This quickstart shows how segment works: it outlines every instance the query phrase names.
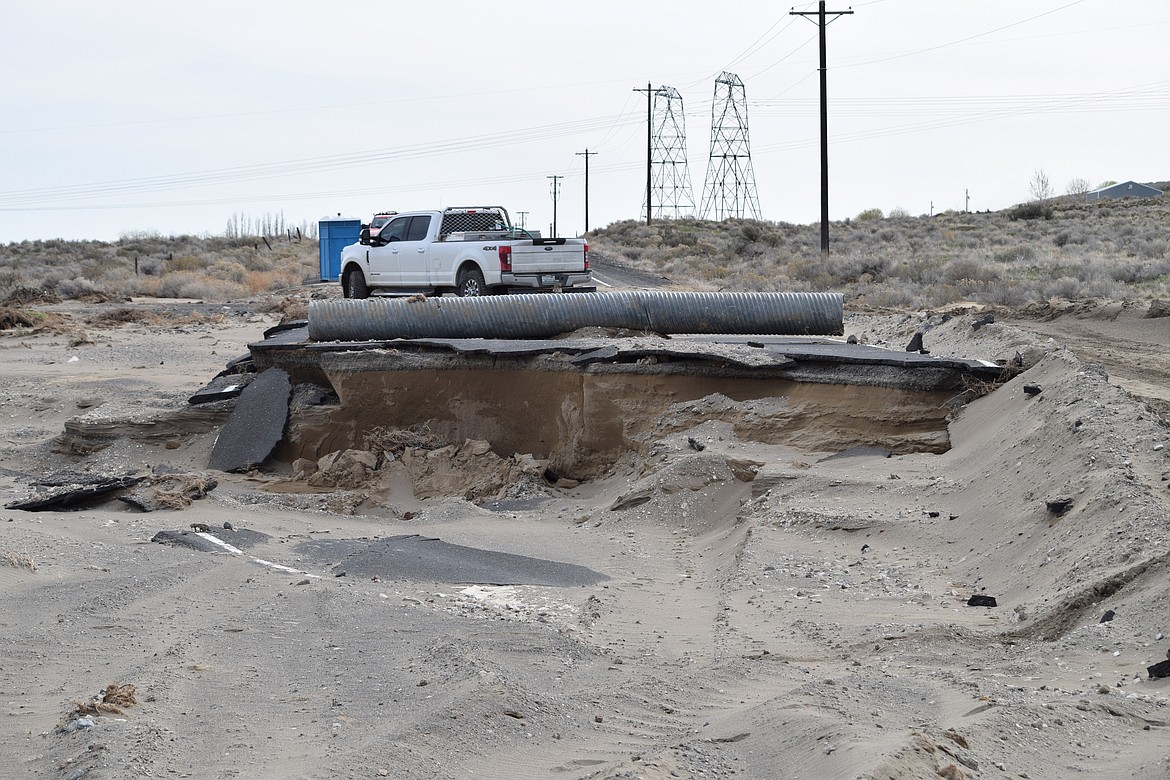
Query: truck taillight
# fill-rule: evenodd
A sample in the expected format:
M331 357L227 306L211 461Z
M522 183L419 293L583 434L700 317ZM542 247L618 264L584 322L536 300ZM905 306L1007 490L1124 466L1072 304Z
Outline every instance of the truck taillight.
M502 245L498 249L498 253L501 272L511 272L512 268L512 261L511 257L512 253L512 246Z
M584 246L584 270L590 270L589 255L589 247L587 243Z

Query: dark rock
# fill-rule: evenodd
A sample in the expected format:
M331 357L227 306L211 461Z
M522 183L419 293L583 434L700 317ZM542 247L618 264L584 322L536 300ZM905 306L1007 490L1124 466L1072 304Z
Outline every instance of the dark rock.
M984 326L995 322L994 316L990 314L986 314L976 320L972 324L972 330L977 331Z
M693 449L697 451L702 451L706 449L706 445L692 437L688 437L688 445Z
M1058 515L1062 515L1071 509L1073 502L1073 497L1062 495L1046 500L1046 507L1049 512Z
M1151 300L1144 318L1161 318L1170 316L1170 301L1162 300Z
M979 594L975 594L968 599L967 606L978 607L997 607L997 601L995 597Z
M1157 663L1147 668L1149 679L1154 679L1170 677L1170 660L1166 660Z
M858 343L858 339L856 335L851 334L847 338L847 343L852 345L856 345Z
M1099 622L1104 623L1109 622L1113 620L1115 616L1114 610L1107 610L1102 616Z
M904 351L911 352L920 352L924 349L923 340L923 332L916 332Z
M1023 391L1026 395L1030 396L1034 396L1038 395L1042 392L1042 388L1038 385L1034 384L1027 384L1023 386Z

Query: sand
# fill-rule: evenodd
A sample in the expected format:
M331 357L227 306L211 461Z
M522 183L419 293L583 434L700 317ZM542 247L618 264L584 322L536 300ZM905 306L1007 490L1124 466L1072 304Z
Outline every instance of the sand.
M0 510L0 776L36 778L722 778L1141 778L1170 776L1170 681L1146 674L1168 652L1168 431L1160 410L1168 364L1166 319L1145 319L1146 306L1096 302L1062 311L1033 311L974 328L983 312L847 314L847 332L900 350L918 330L933 354L1024 362L1022 374L951 414L947 452L839 457L807 436L798 447L742 439L731 425L713 419L669 432L588 482L548 485L537 462L500 456L473 442L412 450L387 465L313 483L284 464L244 474L209 473L206 460L231 403L193 412L185 400L277 320L239 305L213 321L87 326L92 307L58 304L65 330L0 334L0 488L6 504L32 494L31 480L64 471L148 475L163 466L218 482L206 496L148 513L117 500L74 511ZM463 546L585 567L605 578L585 586L457 584L345 573L312 553L340 543L415 534ZM159 530L190 531L195 523L241 544L209 552L151 542ZM109 684L134 685L134 704L93 707ZM994 596L997 607L966 606L973 595Z

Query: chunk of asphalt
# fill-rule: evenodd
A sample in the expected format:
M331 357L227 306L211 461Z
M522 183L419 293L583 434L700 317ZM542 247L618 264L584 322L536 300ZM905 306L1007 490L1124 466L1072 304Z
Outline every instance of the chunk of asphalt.
M119 477L82 485L78 485L55 488L27 499L6 504L5 508L29 511L65 511L85 508L111 499L117 493L138 483L142 477Z
M186 530L163 530L152 536L152 542L178 547L182 547L204 552L222 552L224 548L199 533ZM212 536L236 548L244 549L267 542L271 538L268 534L248 529L212 529L202 533Z
M331 565L330 571L335 574L343 572L352 577L460 584L503 585L586 586L595 584L609 578L584 566L451 544L438 539L416 535L403 535L379 539L335 540L310 540L297 545L294 551L305 559Z
M259 374L241 393L235 408L216 440L209 461L209 468L226 472L246 471L262 463L281 439L288 415L291 384L288 373L280 369L270 368Z
M253 374L221 374L214 378L206 385L188 399L188 405L195 405L225 400L239 396L256 375Z
M977 607L981 606L986 607L998 607L996 597L980 594L975 594L970 597L966 603L968 606Z

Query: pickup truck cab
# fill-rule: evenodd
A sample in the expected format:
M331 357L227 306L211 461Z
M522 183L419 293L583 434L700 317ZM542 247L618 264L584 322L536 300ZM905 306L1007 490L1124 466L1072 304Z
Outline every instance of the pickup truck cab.
M345 298L365 298L372 294L408 295L418 293L436 296L450 291L462 296L476 296L517 291L594 291L588 257L588 245L581 239L541 238L512 226L507 212L502 206L449 208L439 211L404 212L392 215L377 234L371 230L368 245L361 242L343 248L341 262L341 281Z

